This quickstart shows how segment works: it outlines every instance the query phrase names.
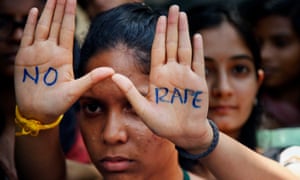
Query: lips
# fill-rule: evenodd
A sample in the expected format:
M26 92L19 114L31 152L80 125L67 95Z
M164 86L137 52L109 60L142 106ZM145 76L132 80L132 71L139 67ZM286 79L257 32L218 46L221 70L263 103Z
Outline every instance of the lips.
M132 165L133 161L126 158L117 156L118 157L106 157L102 159L99 163L99 164L105 171L112 172L116 172L125 171L129 169Z
M214 106L211 106L209 107L209 111L213 112L213 113L221 115L225 115L231 112L232 111L236 110L237 108L236 106L226 105L218 105Z

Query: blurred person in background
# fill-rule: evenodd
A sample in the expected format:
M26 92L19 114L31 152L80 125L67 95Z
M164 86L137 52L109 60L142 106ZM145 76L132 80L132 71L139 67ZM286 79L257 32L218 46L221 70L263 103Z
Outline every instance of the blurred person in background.
M266 112L266 115L262 124L264 129L273 129L272 133L278 135L275 130L282 130L280 133L281 138L273 138L276 142L273 143L280 143L280 139L291 140L296 137L300 137L300 129L298 129L300 125L300 84L298 83L300 76L300 1L294 0L270 0L266 1L251 1L242 4L241 12L244 12L244 15L253 26L253 28L261 47L262 64L265 71L265 79L263 85L263 91L261 99ZM257 9L255 14L246 12L246 5ZM296 142L300 143L300 139L299 139L290 144L285 145L295 145ZM293 133L289 135L289 132L298 132L299 136ZM284 134L286 134L288 138L283 138ZM272 144L268 145L272 147Z
M120 5L125 3L134 2L143 2L143 0L109 0L111 1L103 0L77 0L78 4L76 12L76 27L75 36L81 46L87 33L92 19L99 13L103 12L112 8Z
M16 96L20 112L16 110L17 116L17 121L33 122L25 118L35 119L40 122L52 125L48 131L44 131L37 137L25 137L17 139L24 145L24 151L18 151L20 163L25 168L24 173L32 178L41 177L51 179L62 179L65 175L64 159L59 147L57 126L61 118L55 119L67 110L79 97L80 105L80 126L91 157L97 168L106 179L196 179L196 177L180 168L178 162L178 152L188 158L193 159L201 159L218 178L231 179L239 179L243 178L256 179L262 177L272 179L296 179L293 175L277 163L257 154L221 132L212 121L207 120L208 100L208 90L206 85L202 42L201 35L194 35L194 48L191 47L186 15L180 11L178 6L171 7L167 18L140 4L130 4L108 12L96 18L88 35L82 50L81 78L74 79L72 71L72 54L73 36L75 24L75 1L66 1L65 12L51 6L56 1L49 1L46 6L48 11L44 11L37 25L37 10L32 8L26 28L28 34L22 38L23 48L18 51L15 68ZM31 71L41 66L41 71L48 66L59 72L71 76L59 76L51 88L43 83L32 86L32 80L24 82L22 78L25 69ZM194 96L201 94L201 99L192 98L167 101L163 98L159 104L155 98L155 90L161 87L174 88L178 88L178 93L185 92L189 95ZM44 29L40 28L42 22L49 22ZM59 18L54 22L51 17L53 13ZM28 89L36 93L27 94L23 89ZM42 52L46 54L42 57L36 55ZM167 94L167 98L172 98L176 96ZM28 167L29 162L37 168ZM44 97L49 98L47 102L42 101ZM224 162L231 162L226 164L227 168L224 168ZM132 14L128 6L133 8ZM155 25L156 33L153 38ZM40 165L40 161L47 162ZM28 154L37 154L29 157ZM24 125L19 128L29 127ZM57 23L62 24L58 28Z
M258 144L263 150L265 155L277 160L280 159L282 151L291 146L300 146L300 85L299 81L300 75L300 1L296 0L268 0L264 1L252 0L243 2L240 5L241 11L252 26L261 48L262 63L265 73L265 79L262 88L261 100L264 108L265 114L263 117L262 126L257 135L258 139ZM298 163L300 158L296 158ZM255 13L252 12L255 8Z
M18 51L29 11L32 7L36 7L41 11L43 8L45 1L43 0L1 0L0 3L0 79L1 84L0 89L0 94L1 98L0 109L1 114L0 125L0 179L17 179L17 173L14 160L15 134L15 126L14 122L15 116L15 108L16 102L15 102L14 79L14 63L17 51ZM76 133L76 119L74 110L72 108L66 112L64 119L60 126L61 129L60 134L60 139L66 156L75 151L84 151L86 146L76 146L76 142L78 141L78 136ZM94 167L88 164L84 164L73 160L68 160L68 174L70 179L78 178L99 179L99 172L94 171ZM78 51L80 50L75 47L74 50L74 58L79 58ZM79 155L73 153L73 157ZM84 175L88 171L88 176ZM94 174L90 172L95 172Z
M0 123L1 128L0 131L0 179L17 179L17 174L15 169L14 156L15 132L14 120L15 118L15 102L14 79L14 62L17 52L19 48L20 41L23 34L23 29L25 25L27 19L27 15L30 8L34 6L40 9L43 7L43 3L39 0L1 0L0 3L0 84L1 82L0 90L0 94L1 98L0 107L1 116Z
M259 47L255 40L254 36L251 30L247 28L242 20L234 9L234 4L225 4L221 1L215 1L198 4L193 6L187 10L191 35L198 33L202 34L203 40L206 75L206 79L209 89L210 100L208 114L208 118L215 122L220 130L255 151L257 146L255 133L261 116L261 110L256 97L259 91L260 86L263 80L263 72L260 66L261 61L259 51ZM204 178L214 179L211 173L205 168L200 161L190 161L180 157L180 163L186 168L196 173Z

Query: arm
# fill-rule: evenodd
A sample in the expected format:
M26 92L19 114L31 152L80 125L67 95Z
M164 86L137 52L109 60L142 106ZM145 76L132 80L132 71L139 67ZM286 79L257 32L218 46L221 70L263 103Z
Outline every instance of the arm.
M210 155L206 157L201 160L203 164L210 169L211 172L219 179L283 179L298 179L289 172L289 171L278 163L261 155L241 144L237 141L226 135L222 133L220 135L220 140L216 148Z
M84 92L94 84L111 75L114 71L109 68L99 68L77 80L74 79L72 63L73 45L75 21L76 0L48 0L39 20L38 19L38 12L35 7L30 11L22 39L20 48L17 55L15 65L15 81L16 99L21 115L27 119L34 119L39 121L43 124L52 124L60 115L65 113L80 96ZM27 136L16 137L16 158L17 166L20 178L29 179L65 179L66 173L65 160L59 142L58 127L47 130L41 130L37 137Z
M87 164L71 160L67 160L66 165L67 163L67 179L73 180L77 179L96 180L103 180L103 178L100 173L93 164Z
M113 80L126 95L138 114L141 116L144 122L154 133L171 141L176 145L184 149L192 154L199 154L206 151L213 139L213 133L207 119L208 103L208 90L206 85L205 76L203 51L201 35L195 35L193 43L193 53L190 43L186 14L179 12L178 6L172 6L169 11L168 18L162 17L158 20L155 38L153 44L152 51L149 93L146 97L141 96L129 79L121 75L117 74L113 75ZM262 156L250 150L236 141L221 133L215 150L201 161L209 168L218 179L295 179L295 177L277 163ZM166 96L160 96L159 89L163 89ZM179 97L183 97L184 101ZM196 97L197 92L199 96Z
M15 156L18 175L20 179L39 179L43 180L62 179L66 179L66 173L65 160L64 155L60 147L58 135L58 127L45 132L41 132L38 137L33 137L27 136L21 137L17 137L16 140Z

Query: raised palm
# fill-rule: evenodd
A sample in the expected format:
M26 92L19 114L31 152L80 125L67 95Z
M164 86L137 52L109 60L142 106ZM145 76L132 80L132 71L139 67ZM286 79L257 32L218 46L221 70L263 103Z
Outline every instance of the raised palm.
M184 147L192 147L194 141L207 135L208 124L207 120L208 102L208 91L205 79L203 53L201 36L197 35L194 39L193 54L189 36L186 14L179 12L178 6L172 6L169 11L168 18L164 17L159 18L157 25L156 33L152 49L151 66L149 90L148 97L145 98L140 95L129 80L121 76L117 75L113 76L114 80L127 95L132 104L145 123L153 132L162 137L167 138L172 141L177 145Z
M15 82L17 103L22 114L28 118L34 118L43 121L50 121L57 118L61 114L62 114L78 99L80 95L96 82L107 76L112 74L113 70L105 68L98 69L77 80L74 79L72 62L73 60L73 48L75 21L76 0L48 0L47 3L39 20L37 20L38 12L36 8L32 9L28 17L27 24L25 28L20 48L17 55L15 65Z

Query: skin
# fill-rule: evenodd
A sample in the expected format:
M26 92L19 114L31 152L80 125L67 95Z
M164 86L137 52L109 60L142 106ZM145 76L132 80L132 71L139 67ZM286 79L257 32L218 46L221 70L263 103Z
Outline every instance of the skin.
M15 103L14 84L14 65L17 52L20 46L21 41L24 31L24 26L19 26L14 28L10 35L4 39L0 39L0 65L1 83L5 84L5 86L1 86L1 97L2 103L0 103L0 107L6 114L6 126L3 133L1 135L0 140L1 154L3 154L4 158L0 157L5 166L14 171L15 166L14 161L13 151L14 147L14 136L15 130L14 126L15 111L14 113L16 101ZM19 23L23 22L25 27L26 20L29 12L32 7L37 7L40 11L44 7L44 3L40 0L0 0L0 16L7 16L12 17L14 21ZM83 164L76 161L71 161L71 160L67 162L78 166L70 166L68 175L71 177L89 177L95 174L99 179L99 172L95 173L93 169L95 168L88 164ZM86 172L89 172L90 176L86 176L81 173L81 169ZM76 173L73 172L76 167L77 169Z
M212 140L213 133L206 117L208 108L208 90L206 84L205 77L202 41L200 34L194 37L193 52L190 44L186 14L179 12L179 6L171 6L168 17L159 17L151 54L151 71L149 76L148 91L146 96L140 93L134 84L130 79L123 75L115 72L111 67L98 67L89 72L84 76L75 80L72 74L72 52L75 21L75 0L62 1L48 0L46 7L37 25L37 12L34 8L30 13L28 21L18 55L15 67L16 95L21 114L26 118L39 119L43 124L55 121L58 116L63 113L79 98L87 91L103 82L110 81L119 88L126 97L141 120L156 135L167 140L193 154L197 154L206 151ZM269 178L274 179L295 179L293 175L278 164L253 152L242 145L221 133L219 142L215 150L202 161L213 171L217 178L232 179L239 179L247 173L249 179ZM59 147L58 134L58 127L42 132L36 137L25 136L18 139L19 148L16 148L17 159L27 179L65 179L65 170L64 159ZM154 87L162 87L198 90L203 91L200 110L191 106L191 99L186 102L190 105L183 105L177 101L173 104L167 103L155 103ZM36 85L29 81L24 83L22 79L24 68L33 71L37 65L41 76L49 66L55 68L60 74L54 88L40 83ZM175 175L172 163L165 165L166 171L160 171L160 179L175 179L182 180L182 173L176 160L178 167ZM110 128L114 125L122 128L122 124L114 124L120 120L115 113L109 115L108 125L104 129L103 139L109 140L116 131ZM111 140L107 142L110 147L106 155L114 155L116 149ZM119 167L108 161L107 165L113 169L124 168L123 164ZM94 147L89 152L96 152L99 147L92 143L88 146ZM119 111L125 108L118 106L109 106L114 110ZM114 87L110 86L119 98L124 99ZM226 169L221 162L230 162ZM127 116L121 114L120 118L125 117L124 122L128 121ZM150 142L156 144L156 140L151 137ZM32 93L24 93L24 88ZM104 102L110 104L114 102L109 100ZM41 52L43 50L43 57L38 56ZM135 179L135 173L129 179ZM228 167L233 170L228 174ZM95 155L101 159L101 155L97 154ZM158 166L161 160L156 160ZM239 168L242 163L245 168ZM56 18L51 19L53 13ZM33 157L27 154L36 154ZM179 77L184 77L185 82ZM140 77L134 74L134 78ZM93 161L98 158L92 157ZM122 136L126 138L121 130ZM141 122L137 121L136 126ZM30 161L31 166L27 167ZM57 26L56 22L62 26ZM47 103L43 100L47 98Z
M206 78L209 90L210 100L208 114L208 118L214 121L220 130L233 138L238 139L242 127L247 121L253 108L254 99L263 79L263 71L255 69L253 57L250 51L233 26L226 21L225 21L219 26L198 31L203 35L204 54L206 71ZM216 179L212 173L199 161L198 165L193 167L193 171L205 179ZM229 43L231 48L223 48L228 46Z
M261 43L261 50L263 65L265 72L266 77L263 85L267 88L278 89L283 89L281 88L293 85L299 76L300 68L299 64L300 56L300 42L299 37L293 29L290 20L286 17L276 15L272 15L261 19L258 23L255 30L258 37Z
M13 32L6 39L2 40L0 40L0 70L1 76L10 77L11 80L13 76L14 64L14 63L17 52L23 33L23 28L25 27L18 27L13 30ZM22 22L22 20L26 19L27 16L30 9L30 8L35 7L39 7L39 8L43 7L43 5L40 0L1 0L0 3L0 15L7 15L13 17L14 21L18 22Z
M0 80L1 84L0 91L1 101L0 106L0 110L5 116L5 118L1 118L0 123L1 128L0 137L0 166L6 170L10 179L17 179L14 160L14 135L15 131L14 124L15 112L14 114L15 105L14 82L14 65L15 59L19 46L23 33L23 27L19 26L12 31L10 35L3 39L0 39ZM28 15L29 9L35 6L40 7L43 5L37 0L0 0L0 16L2 17L9 18L6 16L12 17L15 22L21 22Z
M176 163L169 163L177 161L177 152L171 142L157 136L145 125L136 113L121 90L110 80L106 80L90 88L92 89L84 93L80 100L80 122L83 135L90 154L95 165L101 172L106 179L129 179L134 177L138 179L154 179L162 176L161 172L168 172L169 167L174 170L174 179L178 174L178 167ZM126 47L117 47L117 48L106 51L97 55L90 60L87 66L87 72L98 67L106 66L111 67L117 72L129 77L141 94L147 95L148 89L149 77L138 69L136 65L137 60L134 57ZM153 161L153 156L161 162ZM166 164L172 165L166 168Z
M209 109L208 116L211 119L217 124L220 130L234 138L238 138L241 128L246 122L252 110L255 98L260 85L263 79L262 71L256 71L254 65L252 54L247 47L234 28L227 22L223 22L218 28L212 28L200 31L203 37L205 62L206 69L207 73L206 77L210 95ZM229 43L231 48L223 48L228 46ZM256 76L258 73L258 79Z
M15 116L14 114L15 104L14 83L13 79L14 75L14 64L17 52L19 48L24 29L24 27L18 27L13 30L10 36L4 39L0 39L0 81L3 85L0 89L2 99L2 103L0 103L0 107L2 111L6 113L6 118L13 120ZM42 3L39 2L39 0L30 0L26 1L20 0L0 0L0 16L8 16L13 17L14 21L18 22L22 22L27 16L30 8L35 7L42 7ZM7 122L12 122L11 120ZM18 6L15 5L18 4Z
M86 75L75 80L72 71L72 49L73 35L70 31L74 32L74 16L68 16L75 13L73 1L69 1L64 13L62 4L58 4L54 14L55 1L48 1L46 8L48 14L54 13L53 23L61 20L62 24L60 31L58 26L54 26L50 29L41 28L42 24L47 26L51 22L44 12L34 32L33 28L37 20L37 11L33 9L28 20L29 24L25 30L26 34L23 38L21 48L18 55L19 60L16 64L16 81L20 88L25 88L37 93L35 97L26 98L22 91L18 91L17 97L20 110L25 117L32 117L36 119L43 119L43 123L52 122L81 96L85 100L90 96L107 105L107 118L102 121L96 121L96 125L85 120L87 115L80 114L84 119L80 120L83 131L83 136L87 143L88 150L94 163L103 173L104 179L115 178L128 179L154 177L177 179L182 179L182 172L177 160L177 152L174 147L174 142L181 147L189 147L193 153L206 150L212 138L212 132L207 121L201 121L200 132L197 126L199 117L206 117L208 105L202 103L202 108L195 110L191 104L192 99L188 99L187 106L177 102L173 104L165 103L156 104L154 96L154 87L162 87L197 90L203 91L203 102L207 102L207 88L205 83L190 83L196 81L205 82L203 65L201 55L202 45L200 36L195 36L195 50L194 63L192 63L192 54L187 25L187 19L185 13L179 13L178 5L170 8L170 18L163 17L159 18L152 52L152 62L150 75L142 75L127 59L134 59L126 53L116 53L100 54L90 60ZM37 63L39 68L40 76L44 76L49 66L55 69L61 74L54 85L55 88L47 86L40 80L35 86L33 81L22 82L21 78L24 68L28 69L29 73L33 73ZM64 164L61 160L61 154L57 149L57 140L46 142L55 148L46 150L56 157L49 159L40 156L38 160L50 161L46 166L57 164L57 172L47 177L61 178L64 174ZM128 129L129 142L118 146L114 145L114 133L122 133L121 141L128 136L122 132L123 127ZM129 79L123 75L117 73L112 76L114 72L126 73L120 65L119 58L124 59L128 62L123 64L125 69L135 73L131 75ZM37 177L43 177L48 172L47 168L40 167L42 171L36 172L25 171L25 174L38 173ZM184 77L189 80L184 84L176 77L164 75L171 71L180 77ZM197 140L193 137L204 137L204 146L199 147L194 145ZM119 113L127 109L129 103L133 106L137 115L130 113ZM31 53L38 49L43 50L43 58ZM102 147L94 142L95 138L109 147ZM45 134L44 138L50 137L51 133L56 136L57 131L51 131L50 134ZM148 145L146 149L137 142L142 141ZM50 101L46 103L40 100L47 96ZM19 145L30 140L25 136ZM161 158L153 161L153 157L158 155L159 151ZM30 61L21 60L24 56L29 57ZM121 158L123 162L115 162L116 158ZM118 60L112 64L107 62L114 59ZM20 164L26 163L26 158L21 160ZM186 123L186 119L191 119L191 123ZM161 159L167 163L161 165ZM21 154L27 150L22 148ZM114 92L113 99L110 91ZM175 111L179 107L182 111ZM209 131L202 131L208 127ZM164 54L168 53L167 60ZM181 34L180 39L176 34ZM115 130L115 125L120 132ZM89 128L95 129L90 132ZM144 92L142 96L139 91ZM117 69L112 71L112 67ZM45 110L49 113L41 112ZM156 131L156 136L152 133ZM187 137L191 141L186 141ZM147 156L149 152L152 156ZM104 157L105 162L101 162ZM133 136L137 138L132 140ZM126 161L128 159L135 161Z
M291 22L287 17L276 15L272 15L263 18L258 21L255 31L257 36L261 43L261 50L263 66L266 76L263 86L264 92L263 101L265 101L267 113L271 114L271 119L276 119L269 123L271 128L286 127L294 127L299 126L299 104L300 100L299 89L300 89L298 81L300 76L300 68L299 64L300 56L300 41L299 37L292 26ZM281 111L275 110L277 106L282 106Z

